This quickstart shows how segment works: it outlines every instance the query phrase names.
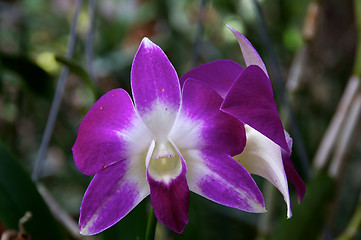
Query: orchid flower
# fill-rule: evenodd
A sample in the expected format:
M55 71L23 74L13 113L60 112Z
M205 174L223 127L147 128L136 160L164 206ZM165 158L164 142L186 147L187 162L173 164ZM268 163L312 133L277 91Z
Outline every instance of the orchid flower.
M287 177L295 186L299 202L302 201L305 191L305 185L295 169L290 159L292 144L292 140L289 135L283 128L277 109L273 94L271 85L265 65L257 52L249 41L241 34L229 26L226 26L231 30L238 41L246 64L246 68L230 60L219 60L201 65L189 71L180 78L182 87L189 79L198 80L215 90L223 99L221 110L239 119L245 125L247 142L244 151L234 158L251 173L264 177L272 183L282 194L287 205L287 218L292 216Z
M200 81L190 79L183 82L182 92L176 71L162 50L148 39L144 37L135 56L131 71L131 84L134 103L126 91L122 89L116 89L107 93L98 100L85 116L78 130L78 135L72 150L76 167L86 175L95 175L87 189L81 203L79 225L80 233L84 235L94 235L113 225L121 219L149 194L156 218L177 233L182 232L188 221L189 195L191 191L220 204L250 212L265 212L262 194L247 170L232 158L242 152L246 143L245 127L234 117L220 110L223 99L217 92Z

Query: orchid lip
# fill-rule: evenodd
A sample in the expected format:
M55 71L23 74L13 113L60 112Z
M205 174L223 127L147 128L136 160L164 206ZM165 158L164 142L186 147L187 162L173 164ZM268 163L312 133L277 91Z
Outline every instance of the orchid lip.
M151 177L157 181L162 181L167 184L181 173L182 169L182 166L180 158L176 150L169 141L157 141L154 148L149 161L148 170Z

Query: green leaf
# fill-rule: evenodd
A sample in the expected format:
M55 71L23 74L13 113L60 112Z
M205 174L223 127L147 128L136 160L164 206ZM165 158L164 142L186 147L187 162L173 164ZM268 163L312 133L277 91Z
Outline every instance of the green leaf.
M49 98L53 95L54 90L52 86L52 78L47 72L37 65L31 60L25 57L21 56L13 56L2 53L0 53L0 67L11 71L19 75L27 88L34 92L38 95L42 97Z
M30 211L32 215L31 219L23 225L25 229L34 239L43 240L53 239L58 240L64 239L64 236L58 224L53 217L44 201L38 192L35 186L25 171L9 152L0 144L0 218L4 225L9 229L18 229L18 222L20 218L24 216L25 212Z
M99 93L98 89L94 83L90 76L84 68L80 65L74 61L61 56L55 56L55 59L59 62L63 64L68 67L71 72L75 74L82 79L85 83L93 92L94 96L99 96L100 93Z
M319 174L314 177L307 186L306 190L306 194L302 203L298 207L295 203L292 207L293 215L292 219L286 219L282 220L272 237L271 240L290 240L317 239L318 236L323 227L324 220L329 203L332 199L335 183L327 174Z

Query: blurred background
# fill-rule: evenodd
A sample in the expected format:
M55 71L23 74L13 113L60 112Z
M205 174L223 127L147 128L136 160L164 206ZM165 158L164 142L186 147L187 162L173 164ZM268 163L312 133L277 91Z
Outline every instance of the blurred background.
M306 184L306 194L303 202L298 206L293 186L290 184L294 217L286 220L286 206L280 193L260 177L254 176L264 195L268 214L251 214L218 205L191 193L188 225L180 236L158 223L155 239L361 239L361 200L360 196L361 174L361 144L360 139L361 93L359 88L361 72L361 0L300 0L296 1L280 0L139 0L135 1L117 0L0 0L0 233L1 239L91 239L144 239L150 204L149 197L113 227L94 237L82 237L76 231L81 199L91 178L78 171L73 161L71 148L76 138L78 126L88 110L101 95L114 88L130 89L130 69L133 58L142 38L147 36L164 50L180 76L195 66L218 59L230 59L244 65L238 42L224 24L230 25L248 38L262 57L269 72L282 121L294 140L292 161Z

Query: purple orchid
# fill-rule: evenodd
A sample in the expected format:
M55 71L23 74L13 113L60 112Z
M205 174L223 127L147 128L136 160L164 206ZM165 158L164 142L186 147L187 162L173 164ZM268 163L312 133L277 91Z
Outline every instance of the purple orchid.
M80 210L79 228L82 235L94 235L113 225L121 219L149 194L157 219L176 232L181 233L188 221L189 191L194 192L217 203L250 212L264 212L264 201L261 193L248 171L232 158L242 152L246 144L246 135L244 126L234 117L220 110L223 99L218 93L201 81L190 79L182 82L182 90L175 70L162 50L148 39L144 37L135 56L131 71L131 81L134 104L126 91L119 89L112 90L100 98L88 112L81 123L73 150L74 161L79 170L88 175L95 175L84 195Z
M231 30L238 41L247 67L245 69L237 63L229 60L218 60L210 63L204 64L184 74L180 79L182 87L189 79L198 80L215 90L224 100L221 106L221 110L239 119L244 125L246 130L247 142L245 149L242 153L233 157L251 173L259 175L270 181L282 194L287 205L287 218L292 216L287 178L294 184L300 203L305 193L305 185L295 169L290 159L292 144L292 140L289 135L283 128L282 123L279 117L271 85L265 65L257 52L249 41L241 34L229 26L226 26Z

